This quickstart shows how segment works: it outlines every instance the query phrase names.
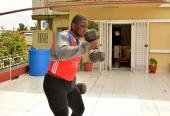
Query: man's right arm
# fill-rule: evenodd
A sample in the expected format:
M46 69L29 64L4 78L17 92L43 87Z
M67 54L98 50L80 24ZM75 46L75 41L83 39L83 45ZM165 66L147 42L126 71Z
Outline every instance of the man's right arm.
M55 51L54 49L55 55L51 57L56 60L65 60L73 58L82 56L84 53L88 52L92 49L97 49L98 47L98 41L96 40L89 42L80 43L79 45L75 46L71 46L69 40L68 41L68 37L67 33L62 34L64 33L60 34L62 35L59 34L55 40Z
M90 44L86 42L84 43L82 43L76 46L71 46L69 41L68 38L68 33L60 33L62 34L58 34L54 42L55 44L54 50L51 51L55 53L56 54L52 56L51 55L52 59L59 60L65 60L73 58L82 56L85 52L89 52L90 50Z

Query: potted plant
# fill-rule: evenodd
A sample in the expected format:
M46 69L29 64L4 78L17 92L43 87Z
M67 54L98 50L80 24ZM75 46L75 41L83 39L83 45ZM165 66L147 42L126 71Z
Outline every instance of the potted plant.
M93 63L91 62L87 62L85 63L84 64L84 71L92 71L93 67Z
M157 65L158 63L156 59L154 58L150 58L149 61L149 72L151 73L155 73L157 69Z
M89 52L86 57L87 58L85 63L84 61L83 67L84 65L84 71L92 71L93 67L93 63L91 62L89 56Z

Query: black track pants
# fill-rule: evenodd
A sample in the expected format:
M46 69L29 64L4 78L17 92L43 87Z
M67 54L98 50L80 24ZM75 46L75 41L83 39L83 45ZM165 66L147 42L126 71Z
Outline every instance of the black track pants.
M44 79L43 88L48 101L50 107L55 116L68 116L68 108L69 106L72 110L72 115L70 116L82 116L83 113L85 108L84 109L84 105L81 94L74 81L71 82L62 80L55 77L51 77L51 76L47 74Z

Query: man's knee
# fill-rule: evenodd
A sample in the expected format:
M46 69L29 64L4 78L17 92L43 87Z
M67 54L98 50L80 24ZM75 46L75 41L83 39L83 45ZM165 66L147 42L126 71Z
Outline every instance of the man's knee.
M68 108L61 108L63 109L56 110L52 110L55 116L68 116Z
M85 106L84 105L79 109L79 113L82 114L83 114L85 110Z
M81 108L80 106L76 111L73 111L71 116L82 116L85 110L84 104Z

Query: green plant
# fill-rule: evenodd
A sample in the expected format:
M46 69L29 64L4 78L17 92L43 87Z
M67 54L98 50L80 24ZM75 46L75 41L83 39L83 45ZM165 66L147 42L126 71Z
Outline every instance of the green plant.
M25 39L23 35L17 32L13 32L5 31L1 33L0 36L0 57L5 56L19 54L23 54L27 53L28 49L26 44Z
M98 25L97 23L93 21L89 21L88 25L88 29L94 29L99 30Z
M154 58L150 58L149 61L149 65L157 65L158 63L156 59Z
M23 23L19 23L19 28L18 26L17 31L23 31L27 30L28 26L27 28Z
M4 32L0 33L0 62L3 63L4 63L5 68L1 69L3 70L9 67L10 61L11 58L12 67L13 67L15 63L15 65L19 65L21 63L19 62L23 63L28 62L28 57L25 55L28 54L28 48L26 44L25 39L23 35L24 34L18 33L20 32L6 31L2 31ZM21 58L15 56L17 56L16 54L20 55L18 56L23 56L22 61L23 62L21 62ZM13 57L13 61L12 59Z

